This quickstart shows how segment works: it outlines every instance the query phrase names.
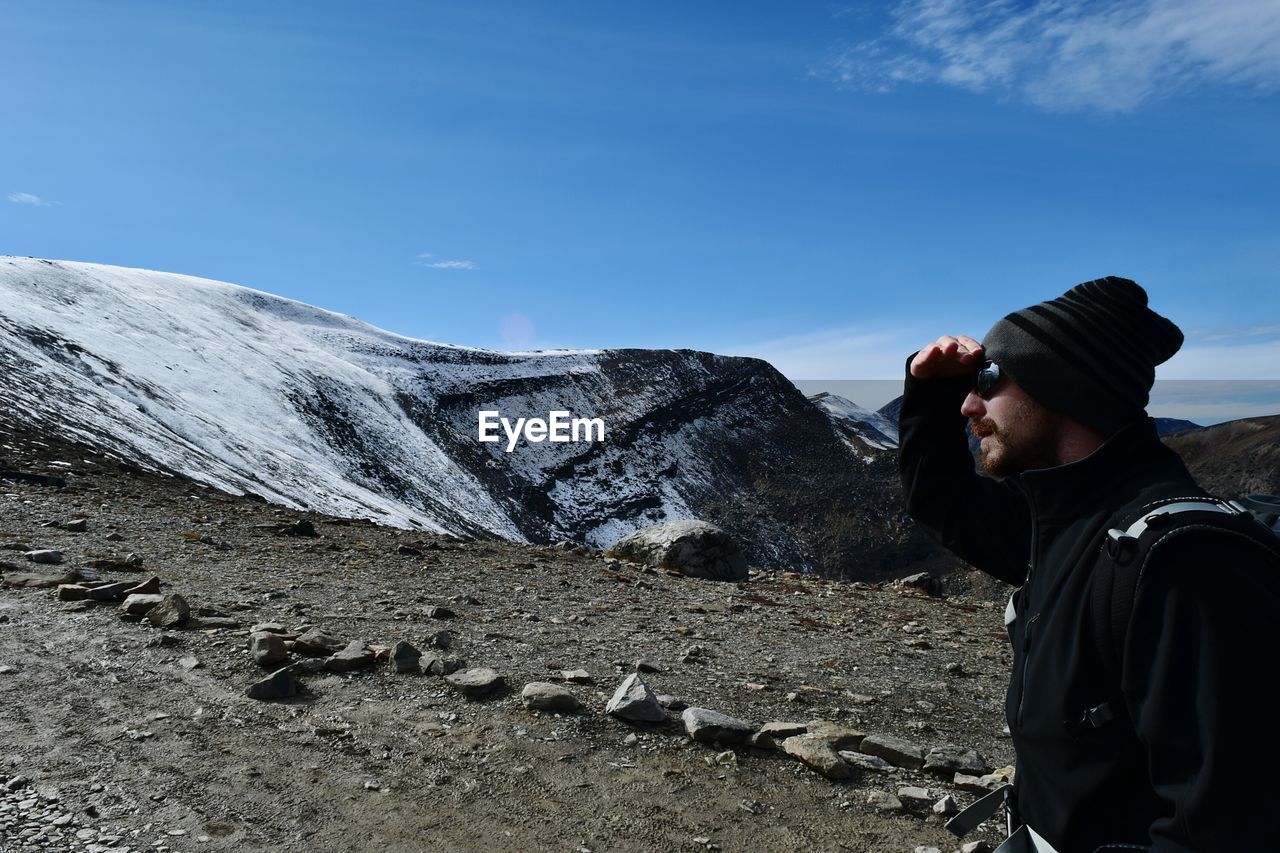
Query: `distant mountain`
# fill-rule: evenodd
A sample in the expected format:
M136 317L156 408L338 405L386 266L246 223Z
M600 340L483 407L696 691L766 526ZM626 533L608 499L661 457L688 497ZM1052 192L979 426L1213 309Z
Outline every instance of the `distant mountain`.
M625 533L664 519L703 518L735 532L756 564L860 578L898 568L933 549L903 515L893 454L872 446L853 447L795 387L764 361L683 350L592 350L507 353L409 339L335 313L239 286L171 273L0 256L0 422L92 446L144 467L176 473L233 493L253 492L274 503L427 530L539 543L567 538L605 549ZM508 418L546 418L553 409L604 421L604 442L562 443L520 441L515 447L478 441L478 414L491 409Z
M1193 475L1204 488L1223 497L1236 498L1249 494L1280 494L1280 415L1236 420L1165 436L1163 440L1181 455Z
M877 410L877 414L883 418L896 425L899 421L903 397L901 395L883 406Z
M898 423L866 409L842 397L823 392L807 397L812 402L828 416L837 431L855 453L872 450L887 450L896 448L898 444Z
M1157 434L1161 436L1170 435L1190 430L1203 428L1200 425L1188 420L1160 417L1154 418L1156 426Z
M1158 435L1168 435L1188 430L1202 428L1197 424L1188 420L1159 417L1154 418ZM879 409L877 414L895 425L895 435L903 398L899 396ZM976 453L978 442L971 439L971 445Z

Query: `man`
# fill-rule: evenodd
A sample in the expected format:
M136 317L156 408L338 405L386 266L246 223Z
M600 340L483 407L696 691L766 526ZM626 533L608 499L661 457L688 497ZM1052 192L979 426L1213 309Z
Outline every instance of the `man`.
M967 336L945 336L909 357L901 416L901 469L909 512L966 562L1020 588L1006 613L1015 655L1005 712L1018 756L1013 802L1028 831L1060 853L1101 850L1206 851L1280 850L1280 828L1267 805L1275 712L1266 699L1280 675L1270 629L1280 612L1280 559L1271 536L1244 513L1214 501L1195 484L1178 456L1161 442L1145 410L1156 367L1177 352L1183 336L1173 323L1148 308L1146 291L1130 280L1110 277L1078 285L1058 298L1012 313L996 323L981 343ZM981 441L982 477L969 450L966 424Z

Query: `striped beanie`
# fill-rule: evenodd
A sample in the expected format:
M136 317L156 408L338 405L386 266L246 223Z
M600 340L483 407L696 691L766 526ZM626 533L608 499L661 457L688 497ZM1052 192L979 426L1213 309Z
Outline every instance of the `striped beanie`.
M1112 276L1079 284L1057 298L1009 314L995 324L982 341L986 355L1038 402L1107 435L1144 416L1157 365L1167 360L1182 346L1183 334L1175 324L1147 307L1147 294L1136 282L1123 278Z

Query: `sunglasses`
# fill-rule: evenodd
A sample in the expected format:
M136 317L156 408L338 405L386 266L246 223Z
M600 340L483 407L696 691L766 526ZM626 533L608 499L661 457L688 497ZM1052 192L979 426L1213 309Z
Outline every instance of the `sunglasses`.
M993 361L987 361L981 369L975 374L973 390L979 397L986 399L1000 379L1001 373L999 366Z

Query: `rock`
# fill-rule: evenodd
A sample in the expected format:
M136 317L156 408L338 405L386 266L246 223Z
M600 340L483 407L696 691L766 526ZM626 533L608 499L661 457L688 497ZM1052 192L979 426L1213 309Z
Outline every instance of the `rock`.
M319 534L314 525L314 523L306 519L301 519L288 526L281 528L277 531L277 535L284 536L316 538Z
M449 675L459 670L462 666L462 662L452 659L448 659L433 653L423 654L419 661L419 669L424 674L442 676Z
M284 668L294 675L311 675L325 673L324 659L318 658L305 658L289 664Z
M579 700L572 692L560 685L547 682L529 682L523 689L521 695L522 701L526 707L532 710L540 710L552 712L571 712L577 710L580 706Z
M864 738L858 748L863 753L880 757L896 766L916 770L920 769L924 763L924 749L903 739L890 735L877 735L873 734Z
M981 777L960 773L956 773L953 778L952 783L954 787L961 791L983 795L993 790L983 783L983 779L988 777Z
M632 667L633 671L637 673L646 673L650 674L659 673L663 671L660 667L642 659L638 659L633 662Z
M808 723L774 721L767 723L759 729L759 733L771 737L779 743L790 737L808 733Z
M129 615L143 616L163 601L164 596L157 594L143 594L135 593L126 596L122 605L122 612Z
M203 668L203 664L195 656L186 656L179 659L178 664L180 666L184 669L189 671L200 668Z
M265 668L277 667L289 660L289 653L281 637L271 632L260 631L251 634L249 640L249 649L257 664Z
M490 694L502 687L505 683L504 678L493 669L485 667L479 667L459 671L444 677L445 682L451 687L469 698L479 698Z
M897 769L880 757L853 751L839 750L838 754L851 765L858 768L880 772L889 772Z
M90 593L90 588L77 584L59 584L57 588L57 598L61 601L73 601L88 600Z
M760 801L749 799L743 799L739 805L739 809L753 815L760 815L764 813L767 808Z
M315 656L326 656L334 654L343 649L345 645L343 641L319 628L313 627L306 631L294 641L293 650L299 654Z
M64 584L68 585L75 584L84 579L78 570L73 569L61 575L56 576L37 573L5 573L2 585L6 588L54 588Z
M59 564L63 563L63 554L61 551L49 549L27 551L25 555L27 559L35 563L48 565Z
M164 597L161 602L149 610L146 617L149 622L156 627L165 628L180 626L190 618L190 607L181 595L174 593Z
M964 676L968 674L962 663L957 661L952 661L945 665L945 671L949 674L959 676Z
M300 686L289 668L282 668L269 676L249 686L246 690L246 696L253 699L268 701L289 698L297 694Z
M89 589L89 599L97 601L115 601L122 600L127 596L127 592L136 585L130 582L107 583Z
M666 712L651 689L644 682L637 672L626 678L618 687L606 706L606 712L621 719L633 722L664 722L667 717Z
M324 668L329 671L343 673L369 667L374 664L375 656L363 640L352 640L345 648L327 658L324 663Z
M690 707L684 710L681 718L688 736L695 741L703 743L720 743L725 745L742 744L756 731L755 726L748 722L709 709Z
M564 681L577 684L591 685L595 683L594 678L584 669L568 670L561 671L561 677Z
M913 853L942 853L939 847L925 846L922 845L915 848Z
M782 743L784 752L798 759L807 766L829 779L836 780L848 778L853 772L852 767L840 757L829 741L823 738L815 737L805 734L787 738Z
M940 579L927 572L920 572L893 581L892 586L899 589L910 589L917 590L931 596L940 596L942 592L942 585Z
M190 620L185 627L194 630L229 629L237 629L241 627L241 623L237 620L231 617L198 617Z
M904 807L898 797L883 791L872 791L868 797L867 804L876 809L882 811L893 812L902 811Z
M124 591L124 597L135 594L147 594L145 595L158 594L161 592L161 579L157 576L153 576L146 581L132 586Z
M932 805L933 799L931 794L927 789L916 786L901 786L897 792L897 796L904 804L921 807L928 807Z
M420 671L419 666L422 654L418 649L406 641L401 640L396 642L392 648L389 657L389 665L396 674L415 673Z
M931 748L923 761L923 771L946 778L951 778L958 772L974 775L985 774L989 768L985 760L974 750L947 744Z
M737 544L728 533L713 525L701 521L683 520L666 522L641 529L619 540L610 550L610 555L632 560L653 566L676 569L691 577L730 582L747 581L748 571L745 557Z
M993 849L990 843L984 840L979 840L963 844L960 848L960 853L992 853Z
M441 606L432 606L425 609L425 614L427 618L443 620L455 619L456 613L449 608Z
M960 809L958 804L954 798L948 794L933 804L932 809L933 813L946 817L954 816L959 813Z
M276 622L266 622L255 624L251 626L250 631L252 633L266 632L276 634L288 634L290 633L284 625Z
M851 729L834 722L825 720L814 720L806 724L806 733L815 736L821 737L829 741L836 750L846 749L857 750L867 735L863 732Z
M445 650L451 646L452 640L452 635L450 631L445 630L434 633L428 640L428 645L434 648Z

